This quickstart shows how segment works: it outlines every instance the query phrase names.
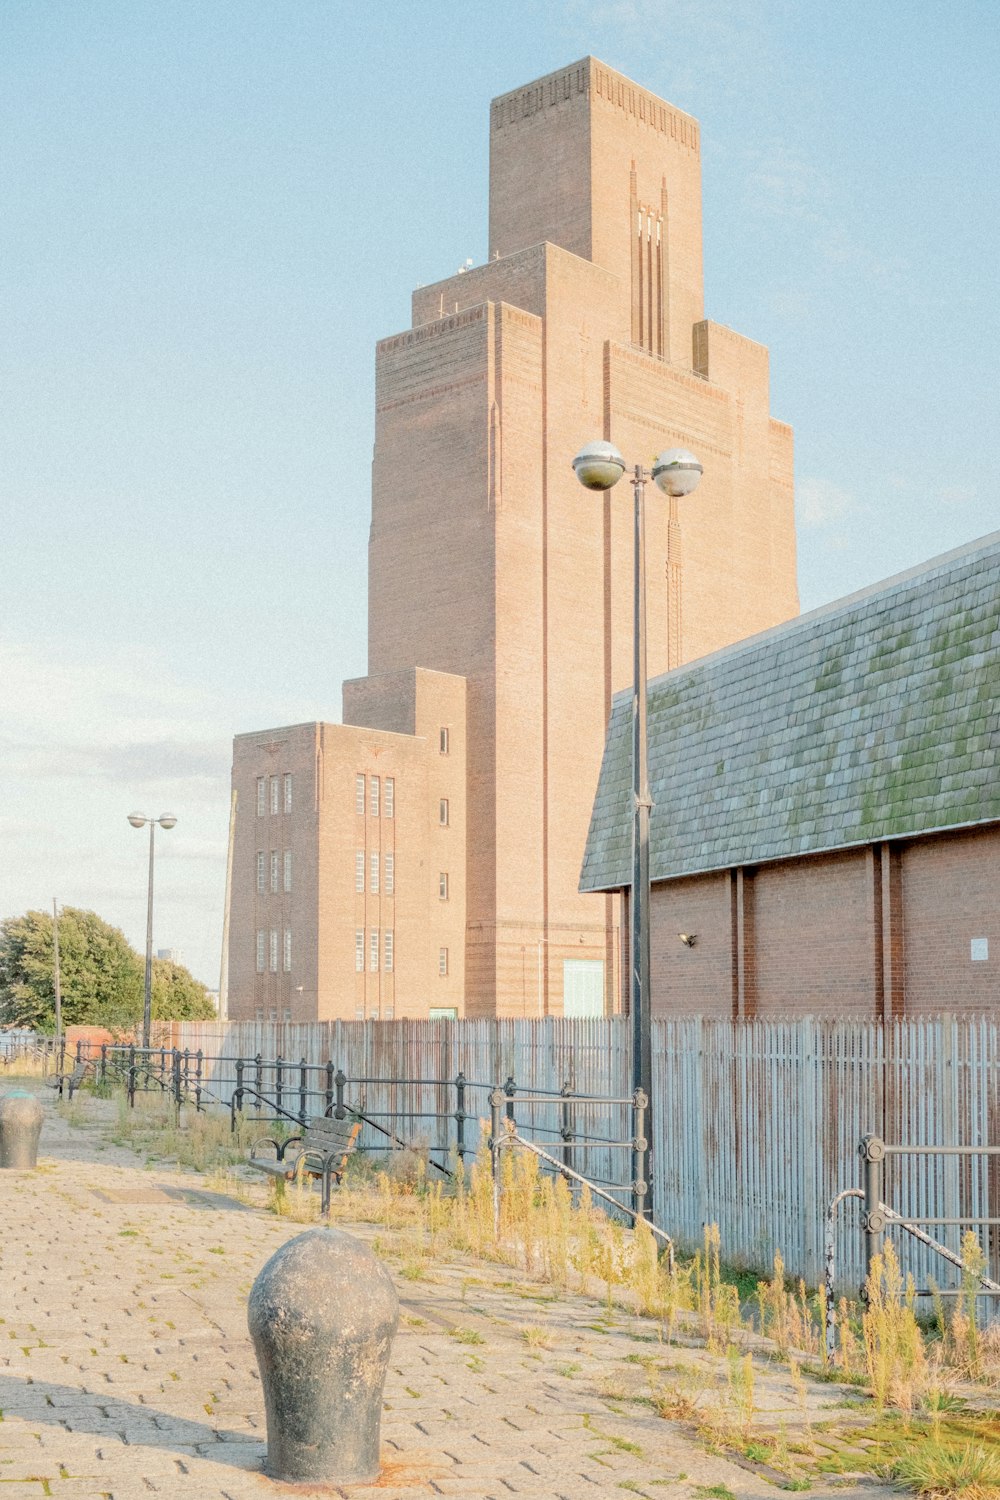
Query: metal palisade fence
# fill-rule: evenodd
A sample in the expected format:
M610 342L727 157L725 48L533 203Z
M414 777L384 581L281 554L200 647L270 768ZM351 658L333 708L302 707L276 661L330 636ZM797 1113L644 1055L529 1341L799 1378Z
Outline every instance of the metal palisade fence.
M824 1212L836 1193L861 1183L858 1141L871 1132L894 1144L1000 1145L1000 1027L993 1018L944 1015L895 1021L657 1019L653 1024L654 1086L653 1148L656 1219L682 1245L698 1244L705 1224L718 1223L725 1259L765 1270L779 1249L789 1271L816 1285L823 1275ZM447 1116L456 1108L453 1081L460 1072L470 1082L468 1144L475 1149L490 1087L513 1077L519 1092L572 1090L577 1095L625 1096L630 1088L627 1023L623 1018L332 1023L177 1023L172 1044L210 1058L255 1057L334 1065L365 1085L352 1086L350 1102L392 1114L399 1136L447 1147ZM983 1219L1000 1215L1000 1158L893 1157L885 1179L886 1201L901 1214ZM842 1285L857 1286L864 1272L856 1203L846 1204L838 1233L837 1264ZM920 1281L930 1276L950 1285L948 1267L918 1246L905 1246L904 1263ZM622 1165L591 1145L574 1164L598 1178L621 1172ZM233 1080L223 1063L213 1063L215 1096L229 1099ZM1000 1271L1000 1231L991 1227L983 1238L994 1274ZM532 1124L555 1135L559 1122L556 1102L549 1119L536 1116ZM952 1224L937 1237L957 1250L962 1228ZM601 1124L596 1118L580 1123L581 1136ZM621 1133L621 1123L608 1118L609 1133Z

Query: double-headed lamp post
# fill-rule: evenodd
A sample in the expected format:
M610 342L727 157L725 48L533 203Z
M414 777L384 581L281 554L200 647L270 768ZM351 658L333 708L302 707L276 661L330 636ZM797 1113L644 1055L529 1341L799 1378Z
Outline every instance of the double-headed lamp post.
M633 1089L646 1095L645 1149L642 1153L642 1184L637 1184L636 1199L649 1219L653 1218L653 1201L650 1144L652 1133L652 1077L650 997L649 844L651 801L648 778L646 657L645 542L644 491L650 477L666 495L679 498L694 491L704 470L693 454L683 449L672 449L659 454L649 471L641 464L634 465L632 475L634 502L634 580L632 750L633 824L629 962ZM598 441L585 446L573 461L573 470L585 489L608 491L622 478L628 466L619 451L610 442Z
M178 821L174 815L166 814L154 819L143 814L135 812L128 815L128 822L136 829L149 824L149 855L146 946L142 1045L145 1050L150 1047L151 1019L152 947L152 929L154 874L154 835L156 825L166 829L172 829Z

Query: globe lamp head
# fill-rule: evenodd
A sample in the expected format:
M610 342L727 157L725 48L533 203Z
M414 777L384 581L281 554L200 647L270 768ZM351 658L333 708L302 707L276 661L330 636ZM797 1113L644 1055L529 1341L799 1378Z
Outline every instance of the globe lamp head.
M586 488L597 491L606 491L613 487L623 475L626 465L621 453L609 442L599 440L586 445L571 462L579 482Z
M659 488L667 495L678 498L688 495L696 488L703 473L702 465L692 453L685 449L675 448L661 453L656 459L652 468L652 477Z

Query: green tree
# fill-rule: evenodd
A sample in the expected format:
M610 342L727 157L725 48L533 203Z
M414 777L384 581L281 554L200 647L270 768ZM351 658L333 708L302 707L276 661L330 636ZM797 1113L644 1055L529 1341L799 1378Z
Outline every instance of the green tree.
M90 911L64 906L59 919L60 968L63 1024L101 1025L114 1032L132 1029L143 1013L144 961L121 932ZM31 911L0 923L0 1024L28 1026L47 1033L54 1030L53 920L51 913ZM164 1019L205 1017L214 1014L205 989L181 966L154 960L153 1014Z
M165 959L154 958L153 963L151 1001L152 1017L158 1020L213 1019L216 1012L206 987L192 975L186 967Z

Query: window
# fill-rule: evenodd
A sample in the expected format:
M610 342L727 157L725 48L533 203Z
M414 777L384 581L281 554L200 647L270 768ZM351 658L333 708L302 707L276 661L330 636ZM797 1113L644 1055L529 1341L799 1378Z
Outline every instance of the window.
M266 887L266 857L264 851L258 851L256 857L256 887L258 894L264 894Z
M394 966L394 934L393 930L386 930L384 934L384 968L386 972L393 972Z
M291 972L292 940L292 932L290 928L285 927L283 937L283 970L286 974Z
M278 969L278 933L277 929L271 929L269 936L269 968L272 973L277 973Z
M363 893L365 888L365 850L356 850L355 859L355 889L357 893Z
M264 973L266 964L266 930L257 930L256 937L256 969L258 973Z
M355 966L356 972L364 972L364 929L356 929L355 938Z
M380 794L380 778L374 775L369 778L370 794L370 813L373 818L379 818Z
M439 976L443 977L448 976L449 951L446 947L439 950Z
M439 750L442 755L449 755L450 743L450 739L449 728L442 726L439 731Z
M429 1019L433 1021L436 1020L458 1020L458 1014L457 1007L429 1007Z
M292 1013L290 1008L285 1008L283 1014L283 1018L286 1023L290 1023L292 1019Z
M289 814L292 809L292 777L291 773L285 773L283 777L283 805L285 814Z
M256 1021L259 1023L263 1023L264 1017L264 1012L263 1008L256 1008Z
M379 891L380 881L380 868L379 855L378 851L372 851L370 855L370 892L376 895Z
M271 814L277 814L279 811L279 781L277 776L270 777L270 810Z
M603 1017L605 1013L604 984L604 960L563 960L563 1014L568 1017Z
M448 799L440 799L439 804L439 822L440 826L449 826L449 804Z
M371 972L378 972L379 966L379 929L375 928L370 930L369 939L369 967Z
M270 1009L268 1013L268 1019L271 1024L275 1024L277 1021L277 1009Z
M439 899L445 901L449 899L449 877L447 872L441 872L439 875Z
M366 789L365 776L359 773L356 777L355 804L356 814L359 816L364 816L365 810L365 799Z
M267 778L262 776L256 779L257 803L257 816L264 816L266 812L267 784Z
M285 893L290 893L292 889L292 850L286 849L283 856L283 888Z
M383 1012L383 1019L390 1020L394 1018L394 1008L388 1005Z
M386 895L390 896L394 895L394 854L391 850L385 853L383 861L384 871L384 890Z
M384 816L387 818L394 818L394 777L385 777L384 796Z
M280 872L279 851L273 849L270 853L270 889L273 894L279 892L279 880Z

